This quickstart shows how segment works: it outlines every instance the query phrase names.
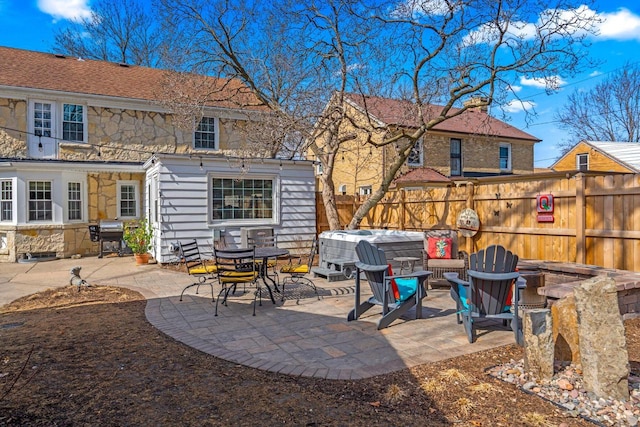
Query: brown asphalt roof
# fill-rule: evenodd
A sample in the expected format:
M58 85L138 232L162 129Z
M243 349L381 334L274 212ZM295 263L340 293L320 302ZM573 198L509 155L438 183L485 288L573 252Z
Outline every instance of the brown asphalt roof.
M158 101L166 91L168 73L164 70L93 60L87 60L51 54L5 47L0 47L0 86L31 88L72 93L86 94L149 101ZM208 88L217 88L215 98L207 104L225 108L237 108L264 109L256 106L258 102L249 89L237 80L228 80L210 77L198 76L198 78L208 81Z
M416 168L411 170L399 177L394 180L396 184L400 183L429 182L451 182L451 180L445 176L433 169L429 168Z
M538 142L540 139L516 128L477 109L470 109L460 115L446 120L434 126L433 130L466 134L472 134L493 136L526 140ZM367 111L372 116L388 125L394 125L407 128L417 128L419 124L415 107L410 101L354 94L349 94L347 97L360 108ZM424 112L425 118L434 117L439 115L441 107L436 105L428 105ZM459 109L452 109L453 113Z

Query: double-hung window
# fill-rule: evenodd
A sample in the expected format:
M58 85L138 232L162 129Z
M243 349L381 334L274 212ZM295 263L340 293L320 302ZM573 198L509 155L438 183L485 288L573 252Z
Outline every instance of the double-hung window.
M499 147L499 165L501 171L511 171L512 167L511 150L511 144L507 143L501 143Z
M413 167L421 167L423 164L423 145L422 140L415 141L415 143L411 150L411 151L407 159L407 165Z
M84 109L82 105L72 104L62 104L62 138L64 141L79 142L84 142Z
M28 217L29 221L50 221L53 219L52 200L52 185L51 181L30 181L28 187Z
M274 179L254 179L212 178L212 220L240 220L238 221L261 219L273 220L275 216L274 207Z
M576 157L576 169L579 171L588 171L589 169L589 157L587 153L582 153L584 154L577 154Z
M13 182L10 180L0 180L0 221L13 221Z
M136 181L118 181L117 188L118 218L122 219L133 218L138 218L140 209L139 206L139 183Z
M450 140L450 176L462 176L462 143L461 139L454 138Z
M194 149L214 150L218 149L218 119L213 117L202 117L195 130L194 137Z
M68 221L82 221L82 199L81 182L68 182Z

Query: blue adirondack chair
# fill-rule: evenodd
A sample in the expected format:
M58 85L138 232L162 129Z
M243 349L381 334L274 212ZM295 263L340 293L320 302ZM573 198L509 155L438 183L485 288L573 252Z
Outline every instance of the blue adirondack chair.
M518 256L498 245L493 245L470 255L469 261L468 281L461 280L456 273L445 273L444 275L451 284L450 294L456 303L458 323L463 323L469 342L473 343L476 339L476 333L474 319L483 318L502 320L506 323L510 323L517 343L522 344L522 332L519 326L518 303L519 292L513 292L513 286L524 286L524 281L518 281L519 274L516 270Z
M382 316L377 325L378 330L386 327L406 313L415 306L415 318L419 318L421 314L422 300L427 295L424 283L431 273L427 271L418 271L411 274L396 276L389 274L390 269L383 250L372 245L368 242L363 240L358 243L355 248L359 261L355 263L356 268L355 287L355 308L348 313L348 321L355 320L373 306L382 306ZM367 301L360 303L361 275L364 272L373 294Z

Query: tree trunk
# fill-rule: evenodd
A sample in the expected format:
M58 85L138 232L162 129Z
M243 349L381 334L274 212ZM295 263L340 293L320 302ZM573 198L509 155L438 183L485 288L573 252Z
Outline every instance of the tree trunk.
M340 222L337 208L333 181L328 173L320 176L320 180L322 184L322 197L330 230L338 230L342 228Z

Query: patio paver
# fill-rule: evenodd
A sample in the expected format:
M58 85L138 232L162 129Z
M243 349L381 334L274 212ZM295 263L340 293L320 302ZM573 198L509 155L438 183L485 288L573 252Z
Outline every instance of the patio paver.
M356 322L347 322L346 317L353 304L352 283L348 281L330 283L320 278L313 279L324 295L320 301L312 294L297 303L291 300L273 305L267 298L257 309L257 316L252 316L252 293L230 297L228 306L219 306L216 318L210 293L202 292L198 295L188 290L182 302L178 300L182 289L193 281L188 275L155 265L136 266L131 257L109 257L101 259L90 257L76 260L68 259L29 264L0 264L0 306L25 295L49 288L68 285L71 266L82 266L81 277L91 284L121 286L138 291L147 298L146 317L151 324L173 338L206 353L233 362L265 370L299 376L310 376L332 379L358 379L513 343L513 333L495 322L486 332L481 326L477 343L469 344L462 326L456 323L454 305L446 290L429 290L424 302L423 319L396 322L381 332L376 330L377 314L372 310Z

